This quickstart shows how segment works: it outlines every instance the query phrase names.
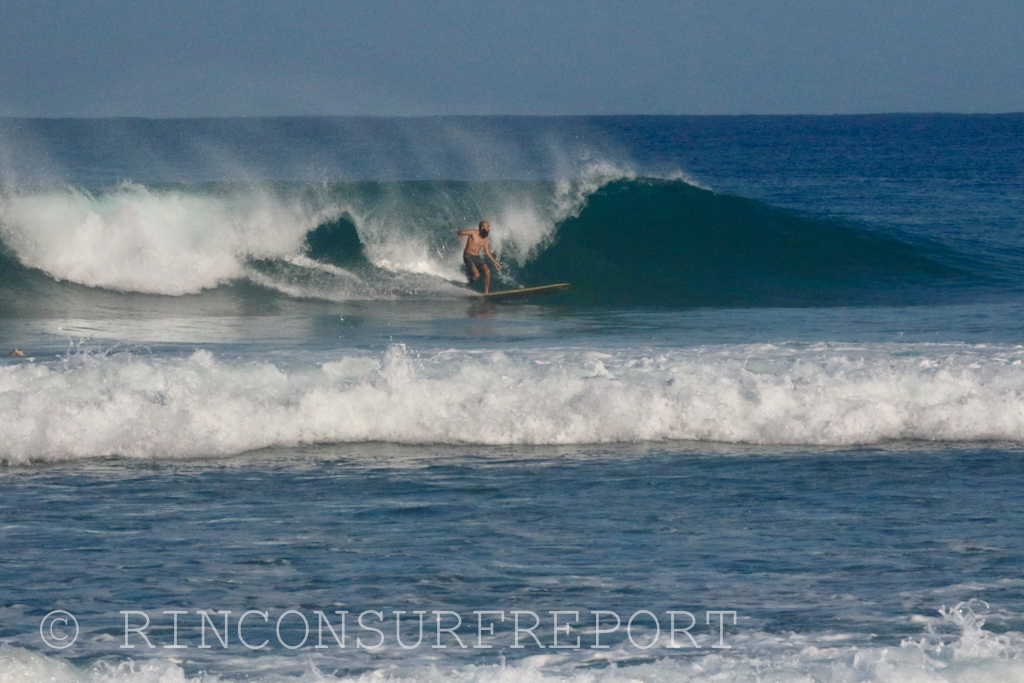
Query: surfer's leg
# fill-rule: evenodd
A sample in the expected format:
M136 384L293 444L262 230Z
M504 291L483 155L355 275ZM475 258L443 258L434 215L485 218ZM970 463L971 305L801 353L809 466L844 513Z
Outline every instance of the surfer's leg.
M485 279L485 294L489 293L490 281L491 277L490 270L486 265L482 265L483 270Z
M470 257L464 257L464 263L470 282L476 281L479 277L479 272L475 264Z

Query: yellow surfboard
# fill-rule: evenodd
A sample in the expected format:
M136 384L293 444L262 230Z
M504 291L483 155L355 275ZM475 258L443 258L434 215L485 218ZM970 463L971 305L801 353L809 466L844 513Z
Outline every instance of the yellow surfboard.
M473 294L470 298L478 298L492 300L498 300L528 298L543 296L553 294L567 290L571 286L567 283L559 283L550 285L493 292L486 294Z

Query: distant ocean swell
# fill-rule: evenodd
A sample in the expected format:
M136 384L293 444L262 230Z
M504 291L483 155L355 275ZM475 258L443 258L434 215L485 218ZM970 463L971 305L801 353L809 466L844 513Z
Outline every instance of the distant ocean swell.
M0 288L27 293L57 281L121 292L181 296L247 280L280 295L335 300L459 296L452 283L462 282L460 248L453 232L487 218L495 228L494 247L509 266L502 287L568 281L575 285L570 299L579 303L626 305L714 306L831 305L849 303L914 303L980 280L972 259L935 246L918 244L856 226L801 216L743 198L717 194L679 180L635 179L611 172L575 182L433 182L282 184L258 189L216 184L188 187L148 187L130 184L99 192L65 189L25 194L9 193L0 200Z
M56 363L23 362L0 367L0 459L14 464L114 455L138 458L173 458L235 454L265 447L370 441L412 444L575 444L669 440L690 440L756 444L853 445L908 440L1024 442L1024 347L913 344L819 345L741 345L666 351L596 351L544 350L509 352L446 351L417 354L398 344L383 353L350 352L322 364L283 367L267 362L229 362L201 350L186 358L160 359L135 354L80 354Z

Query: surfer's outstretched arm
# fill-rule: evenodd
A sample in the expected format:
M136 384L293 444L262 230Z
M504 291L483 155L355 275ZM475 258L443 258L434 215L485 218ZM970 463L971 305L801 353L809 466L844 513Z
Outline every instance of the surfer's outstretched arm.
M500 271L502 267L495 258L491 252L488 245L485 245L484 248L485 253L490 259L494 264L496 268Z

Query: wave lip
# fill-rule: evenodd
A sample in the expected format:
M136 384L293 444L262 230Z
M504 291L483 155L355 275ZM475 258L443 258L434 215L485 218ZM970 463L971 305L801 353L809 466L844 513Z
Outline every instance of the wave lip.
M319 365L283 369L266 362L238 364L219 360L202 350L185 359L158 359L128 354L68 357L61 365L13 364L0 368L0 406L8 417L0 425L0 458L12 464L116 455L140 458L176 458L236 454L260 448L314 443L385 442L408 444L577 444L672 440L789 445L858 445L909 440L933 440L951 442L1024 441L1024 348L927 344L850 346L823 344L808 346L745 345L648 352L625 351L543 350L508 352L449 351L418 355L397 344L381 356L355 352Z

